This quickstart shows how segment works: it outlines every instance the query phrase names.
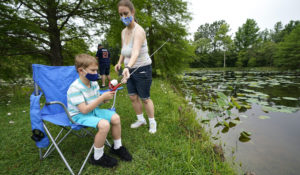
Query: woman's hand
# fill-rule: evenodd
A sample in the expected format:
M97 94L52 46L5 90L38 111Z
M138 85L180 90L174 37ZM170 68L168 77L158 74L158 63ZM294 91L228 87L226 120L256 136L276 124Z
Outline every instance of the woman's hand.
M123 79L121 81L122 84L125 84L130 77L130 73L128 68L125 68L123 71L122 76L123 74Z
M117 74L120 69L121 67L121 63L120 65L119 63L115 65L115 72L116 70Z

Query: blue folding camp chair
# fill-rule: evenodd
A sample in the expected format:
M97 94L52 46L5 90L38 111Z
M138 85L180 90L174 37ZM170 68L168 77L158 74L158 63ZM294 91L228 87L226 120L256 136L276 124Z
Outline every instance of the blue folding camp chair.
M88 135L94 137L94 134L93 134L83 126L73 121L66 107L67 103L67 91L72 82L76 80L79 76L74 66L48 66L36 64L31 65L33 69L34 91L30 98L30 114L32 129L33 134L31 138L36 142L36 145L39 149L40 159L42 160L49 156L55 148L57 150L60 156L67 167L71 174L75 174L63 154L61 150L58 146L70 133L74 133L76 135L80 137ZM45 121L49 122L62 128L56 137L54 138L47 127ZM78 174L81 173L93 149L93 145L92 145L80 169ZM44 94L46 101L45 105L41 110L40 105L40 97ZM113 105L111 110L115 110L115 106L116 94L115 95ZM46 148L48 147L47 151L43 155L42 148ZM65 129L68 132L63 136L62 134ZM77 130L84 131L79 134L73 131L79 131ZM110 143L106 140L106 144L110 147ZM52 143L49 147L49 137ZM104 91L100 91L101 95ZM40 87L42 91L39 90L39 86Z

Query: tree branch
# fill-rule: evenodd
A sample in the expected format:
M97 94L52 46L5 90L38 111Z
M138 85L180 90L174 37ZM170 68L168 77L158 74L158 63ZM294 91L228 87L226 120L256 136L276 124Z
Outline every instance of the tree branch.
M29 37L29 38L37 40L48 45L50 45L50 42L42 38L35 36L34 36L29 33L19 34L11 33L7 33L7 35L11 35L19 37Z
M44 15L43 14L36 10L30 5L21 0L19 1L26 6L28 8L41 16L41 17L46 18L48 17Z
M45 13L46 11L46 10L38 1L34 0L33 0Z
M35 51L31 50L33 51L28 51L16 53L13 53L9 54L11 53L8 54L2 53L2 56L10 56L25 55L36 54L40 54L45 56L49 56L50 54L46 51L37 50Z
M68 21L69 21L70 17L74 15L77 10L78 10L80 6L83 1L84 0L80 0L79 2L73 10L68 14L66 19L61 25L59 29L60 31L64 26Z

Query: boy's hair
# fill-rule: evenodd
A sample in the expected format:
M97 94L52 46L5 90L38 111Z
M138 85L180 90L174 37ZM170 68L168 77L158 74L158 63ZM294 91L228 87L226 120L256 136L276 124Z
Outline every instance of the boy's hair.
M90 55L86 54L79 54L75 56L75 65L77 72L78 70L78 68L84 68L84 69L93 64L99 65L98 64L98 62L96 58Z
M120 6L125 6L129 8L131 12L134 12L135 10L133 3L129 0L120 0L118 4L118 8Z

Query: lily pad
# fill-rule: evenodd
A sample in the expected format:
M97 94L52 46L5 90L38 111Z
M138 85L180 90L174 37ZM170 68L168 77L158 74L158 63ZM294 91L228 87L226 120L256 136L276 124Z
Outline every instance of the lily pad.
M248 138L241 136L239 138L240 143L241 142L247 142L251 140L251 138Z
M224 127L221 132L223 133L227 133L229 131L229 127Z
M223 126L223 123L222 122L218 122L214 127L217 128L215 127Z
M297 98L289 97L282 97L282 99L288 100L297 101L298 99Z
M250 136L253 134L251 132L243 131L240 133L239 141L243 142L247 142L251 140Z
M250 132L244 131L243 130L240 134L246 137L248 137L252 135L252 133Z
M208 78L204 76L200 79L202 79L202 81L206 81L207 79Z
M208 119L203 119L202 118L201 123L206 124L207 124L211 121Z
M247 118L248 118L248 116L243 114L241 115L240 116L240 117Z
M253 90L247 89L246 89L240 89L243 91L251 93L256 91Z
M233 97L231 97L231 101L234 105L234 107L235 105L237 109L240 109L241 107Z
M262 115L257 118L261 119L269 119L271 117Z

